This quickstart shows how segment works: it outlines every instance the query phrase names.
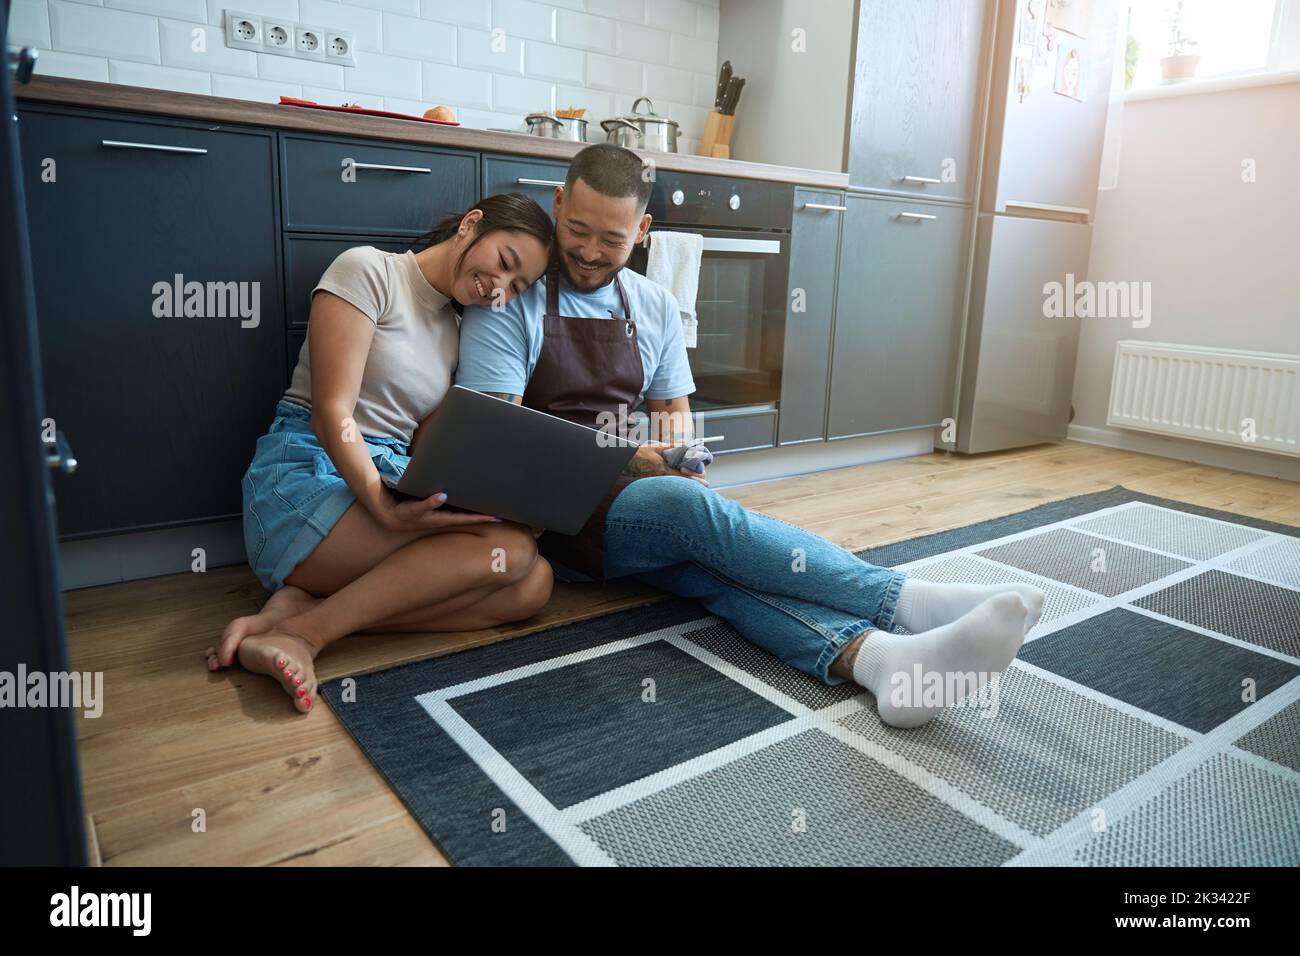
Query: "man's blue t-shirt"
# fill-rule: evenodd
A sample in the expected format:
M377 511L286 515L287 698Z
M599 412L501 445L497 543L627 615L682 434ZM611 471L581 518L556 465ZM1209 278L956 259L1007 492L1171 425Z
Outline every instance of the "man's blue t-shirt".
M547 279L546 275L498 311L484 305L465 308L460 330L459 363L455 383L477 391L522 395L535 367L543 345ZM679 305L669 290L625 267L617 273L629 300L644 371L641 398L664 401L690 395L695 388L685 351ZM614 280L590 293L575 292L561 273L558 313L571 316L624 319L623 307Z

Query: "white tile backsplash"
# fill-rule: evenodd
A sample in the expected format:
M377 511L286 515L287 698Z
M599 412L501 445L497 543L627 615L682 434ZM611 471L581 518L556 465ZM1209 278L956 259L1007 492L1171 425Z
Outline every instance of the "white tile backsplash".
M712 104L716 72L718 0L13 0L12 38L42 50L37 72L270 102L285 94L333 105L348 102L414 114L440 103L453 107L466 127L522 129L524 114L545 108L586 107L590 140L603 140L600 121L626 111L637 95L650 95L658 111L680 122L682 150L701 136L705 113ZM354 68L226 48L223 13L228 9L350 31L355 35L358 66ZM207 24L206 52L193 50L193 29Z

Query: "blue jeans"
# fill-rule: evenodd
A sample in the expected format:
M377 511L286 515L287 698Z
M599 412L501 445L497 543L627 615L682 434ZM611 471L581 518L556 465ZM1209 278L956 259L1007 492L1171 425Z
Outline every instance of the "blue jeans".
M869 564L821 537L775 518L754 512L691 480L673 476L640 479L627 487L610 506L604 529L606 577L632 576L664 590L700 601L710 612L730 622L742 635L795 667L829 684L843 683L827 670L846 645L870 627L891 631L898 597L906 574Z

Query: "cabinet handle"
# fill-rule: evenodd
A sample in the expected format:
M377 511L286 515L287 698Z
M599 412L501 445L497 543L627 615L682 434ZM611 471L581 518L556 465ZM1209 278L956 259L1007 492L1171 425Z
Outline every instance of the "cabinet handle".
M558 186L562 187L566 184L562 181L556 181L527 178L517 178L516 183L520 185L553 186L552 187Z
M416 167L382 164L358 162L345 163L351 168L355 170L370 170L425 174L431 174L432 170L426 167Z
M925 214L910 212L899 212L898 219L906 221L928 221L937 220L938 216L931 214Z
M811 209L828 211L843 212L847 211L847 206L805 202L801 208L806 209Z
M925 177L909 175L904 175L901 180L903 182L921 184L941 184L941 180L937 178Z
M110 140L101 140L101 146L111 148L134 149L169 153L203 155L209 153L206 148L183 147L177 146Z

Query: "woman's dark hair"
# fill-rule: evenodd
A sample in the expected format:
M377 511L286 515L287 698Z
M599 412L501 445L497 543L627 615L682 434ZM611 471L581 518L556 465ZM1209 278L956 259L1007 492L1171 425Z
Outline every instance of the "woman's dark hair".
M488 234L501 230L518 231L537 238L549 250L554 239L554 225L549 215L535 200L525 194L514 192L485 197L463 212L447 216L438 222L425 234L412 244L418 247L432 246L455 236L465 215L476 209L484 213L476 224L476 234L461 253L456 264L458 270L469 251Z

